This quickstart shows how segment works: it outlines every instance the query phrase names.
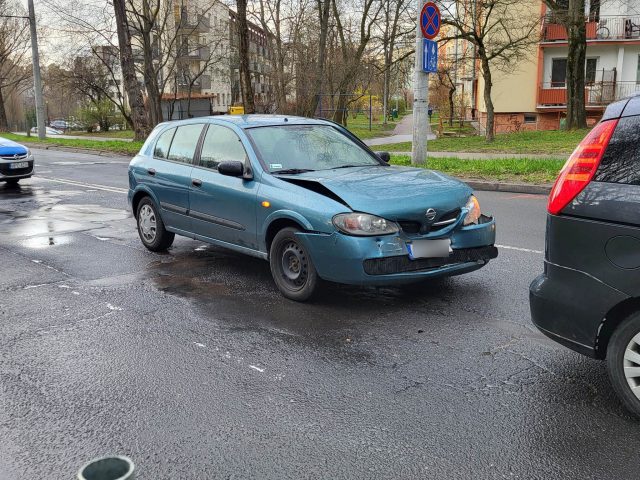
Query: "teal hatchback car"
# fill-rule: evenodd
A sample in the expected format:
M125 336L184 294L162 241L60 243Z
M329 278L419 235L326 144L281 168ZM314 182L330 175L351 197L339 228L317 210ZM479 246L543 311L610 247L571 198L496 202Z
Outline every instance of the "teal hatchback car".
M416 282L436 277L451 276L477 270L496 257L494 219L481 213L480 207L469 186L443 174L425 169L390 166L388 153L374 153L349 131L332 122L298 117L248 115L211 117L164 123L157 126L129 166L129 201L137 222L140 239L149 250L161 251L171 247L175 233L268 260L275 283L285 297L299 301L307 300L316 290L320 280L359 285L389 285Z

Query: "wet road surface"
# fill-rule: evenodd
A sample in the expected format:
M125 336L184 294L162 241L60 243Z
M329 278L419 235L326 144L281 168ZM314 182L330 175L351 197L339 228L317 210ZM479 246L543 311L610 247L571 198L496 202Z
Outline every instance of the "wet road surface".
M338 478L527 478L637 478L640 429L614 396L602 363L575 354L546 339L530 324L527 298L529 282L541 271L544 245L545 199L537 196L479 192L482 207L498 217L500 257L478 272L448 280L402 288L362 288L328 285L313 303L299 304L282 299L271 280L268 263L178 237L169 254L153 254L142 248L125 201L127 159L37 150L38 175L15 188L0 185L0 479L70 478L85 460L108 453L131 455L141 479Z

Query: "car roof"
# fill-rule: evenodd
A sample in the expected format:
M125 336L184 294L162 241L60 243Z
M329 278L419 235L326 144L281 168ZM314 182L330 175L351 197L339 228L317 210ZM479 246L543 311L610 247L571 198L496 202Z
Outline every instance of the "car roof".
M168 125L195 123L201 122L204 120L212 120L232 124L244 129L256 127L283 125L303 125L301 124L333 125L333 122L321 119L316 119L297 116L257 114L249 114L245 115L220 115L204 117L198 117L185 120L163 122Z

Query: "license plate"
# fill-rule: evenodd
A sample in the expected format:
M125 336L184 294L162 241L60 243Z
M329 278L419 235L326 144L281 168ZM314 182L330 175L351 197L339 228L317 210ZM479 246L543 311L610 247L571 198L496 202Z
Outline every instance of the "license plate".
M15 163L11 163L9 167L11 169L19 169L26 168L29 166L28 162L19 162Z
M439 239L437 240L417 240L407 244L408 253L411 259L426 258L438 258L449 257L451 250L451 239Z

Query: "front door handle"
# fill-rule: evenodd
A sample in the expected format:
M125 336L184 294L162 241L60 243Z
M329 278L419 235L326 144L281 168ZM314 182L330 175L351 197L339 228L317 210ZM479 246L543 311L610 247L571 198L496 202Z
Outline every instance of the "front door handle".
M153 168L149 168L147 171L149 175L154 176L156 174L156 170Z
M193 186L200 187L202 184L202 180L198 179L192 179L192 184Z

